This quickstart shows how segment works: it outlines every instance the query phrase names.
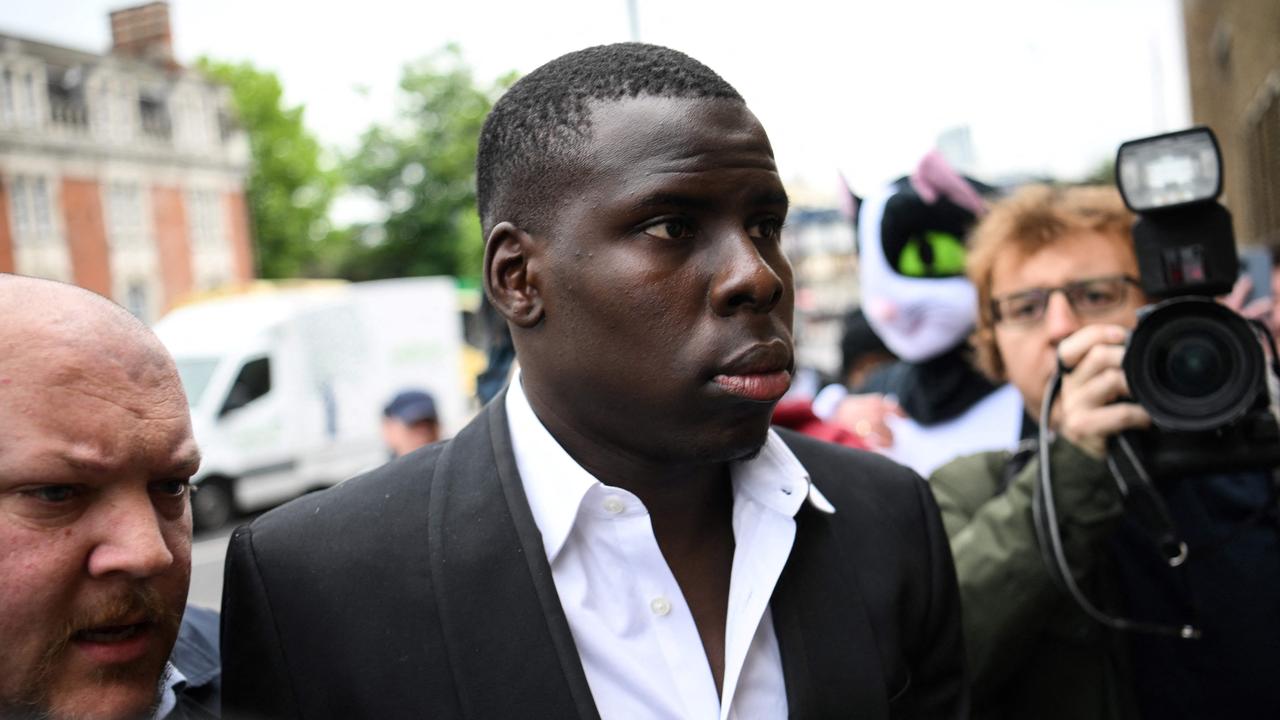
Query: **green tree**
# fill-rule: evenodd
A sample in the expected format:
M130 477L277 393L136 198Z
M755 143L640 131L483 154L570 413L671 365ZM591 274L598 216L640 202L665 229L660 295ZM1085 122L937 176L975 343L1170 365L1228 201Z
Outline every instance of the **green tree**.
M281 83L274 73L260 70L248 62L232 63L203 58L197 60L197 67L209 77L230 87L239 121L247 132L251 146L252 164L247 190L259 277L276 278L331 275L337 269L343 249L344 234L333 230L327 217L328 207L342 180L337 170L323 166L321 146L304 125L304 106L285 107Z
M424 59L406 66L402 72L398 113L392 122L373 126L362 137L359 148L345 163L350 183L367 189L387 207L388 217L380 227L363 228L364 241L346 260L343 274L355 280L412 275L450 275L473 278L479 276L483 247L475 200L475 162L479 133L494 98L514 80L508 76L486 89L479 88L457 45L449 45Z
M1110 158L1101 161L1090 171L1082 178L1083 182L1090 184L1114 185L1116 181L1115 174L1115 162L1114 158Z

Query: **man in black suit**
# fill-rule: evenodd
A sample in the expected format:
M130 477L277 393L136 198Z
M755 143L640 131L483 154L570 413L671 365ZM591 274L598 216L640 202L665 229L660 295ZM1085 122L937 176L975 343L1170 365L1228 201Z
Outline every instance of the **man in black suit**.
M788 206L767 137L736 91L705 66L665 47L623 43L566 54L523 78L497 103L484 125L477 162L479 207L486 240L485 291L510 326L521 368L508 388L459 434L325 492L307 496L238 530L230 543L224 606L225 711L229 717L742 717L953 718L967 711L956 589L950 555L930 492L916 475L879 457L769 430L770 415L795 370L791 335L794 284L778 238Z

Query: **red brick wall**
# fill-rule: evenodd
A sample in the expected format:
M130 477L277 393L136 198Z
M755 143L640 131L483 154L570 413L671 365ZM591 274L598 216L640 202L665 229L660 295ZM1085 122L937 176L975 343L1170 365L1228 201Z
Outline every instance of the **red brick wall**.
M233 282L243 283L252 280L254 276L253 257L247 204L244 192L230 192L225 195L225 205L227 212L227 228L233 259Z
M0 180L0 272L16 272L15 260L13 249L13 235L9 215L10 201L8 195L7 184Z
M70 256L73 281L78 285L107 297L112 297L111 275L108 250L99 185L95 180L64 178L62 184L61 201Z
M175 187L158 187L152 187L152 203L154 214L154 228L164 290L164 308L168 310L193 290L193 275L190 242L188 235L185 205L181 190Z

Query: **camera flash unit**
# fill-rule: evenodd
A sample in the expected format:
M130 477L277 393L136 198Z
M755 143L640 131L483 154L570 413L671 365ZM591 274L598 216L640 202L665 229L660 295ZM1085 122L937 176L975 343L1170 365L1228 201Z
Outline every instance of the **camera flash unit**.
M1116 175L1118 185L1126 205L1135 213L1148 213L1216 199L1220 193L1222 185L1222 169L1221 156L1215 136L1209 128L1201 126L1185 130L1123 143L1118 150Z

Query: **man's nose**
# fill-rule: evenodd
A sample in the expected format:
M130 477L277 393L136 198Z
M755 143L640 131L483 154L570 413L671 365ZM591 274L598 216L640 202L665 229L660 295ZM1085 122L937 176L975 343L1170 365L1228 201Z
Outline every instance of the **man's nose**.
M1050 293L1045 311L1044 322L1050 341L1055 345L1079 329L1082 325L1078 316L1064 293L1060 291Z
M102 500L106 504L97 515L94 531L98 534L89 558L89 574L95 578L118 574L139 579L152 577L165 571L174 563L174 556L166 541L160 517L146 492L133 495Z
M772 310L782 298L786 290L786 278L790 278L790 268L780 250L774 246L758 244L744 229L724 238L724 251L717 260L718 267L711 292L711 302L716 313L726 317L744 309L759 313L766 313Z

